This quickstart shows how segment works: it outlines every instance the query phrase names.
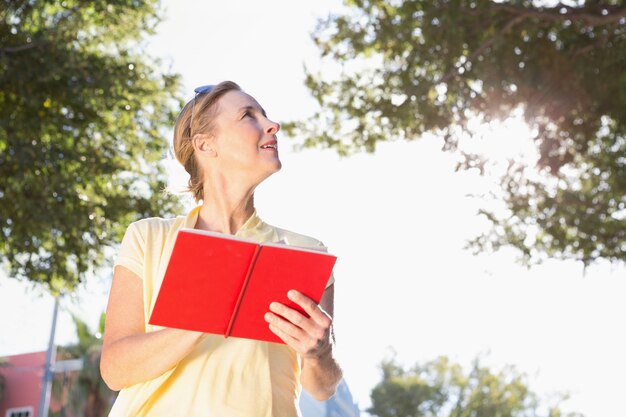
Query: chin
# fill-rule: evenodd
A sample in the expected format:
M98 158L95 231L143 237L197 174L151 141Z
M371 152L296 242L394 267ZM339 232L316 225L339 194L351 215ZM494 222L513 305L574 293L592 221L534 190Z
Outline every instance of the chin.
M270 168L268 169L263 177L260 182L264 181L264 180L281 170L282 166L282 165L279 160Z
M281 161L277 158L272 162L271 174L275 173L281 170L282 166L282 165Z

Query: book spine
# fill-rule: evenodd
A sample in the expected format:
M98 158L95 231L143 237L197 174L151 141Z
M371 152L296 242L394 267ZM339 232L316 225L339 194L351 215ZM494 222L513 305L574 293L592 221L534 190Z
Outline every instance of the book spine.
M243 282L240 292L225 333L226 338L230 336L233 327L243 299L248 283L253 271L261 250L261 245L257 245L254 252Z

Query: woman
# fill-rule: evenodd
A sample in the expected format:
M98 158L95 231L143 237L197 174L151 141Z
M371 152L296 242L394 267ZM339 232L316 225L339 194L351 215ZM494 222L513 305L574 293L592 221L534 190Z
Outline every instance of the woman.
M117 258L108 306L101 362L102 377L112 390L122 390L109 416L219 416L295 416L299 414L297 404L301 386L319 400L327 399L334 393L342 373L334 357L332 328L333 296L333 281L331 277L320 304L295 291L289 291L288 297L308 312L309 318L280 303L272 303L265 317L270 329L287 344L281 344L203 334L197 332L149 325L148 321L178 229L187 227L237 235L258 241L280 241L297 246L324 247L318 240L268 225L257 216L253 199L256 186L281 168L277 146L278 123L269 120L259 104L232 82L223 82L218 85L196 88L196 97L183 108L176 123L174 135L174 149L176 156L190 175L189 189L202 204L186 216L173 219L154 218L141 220L130 225L125 235Z

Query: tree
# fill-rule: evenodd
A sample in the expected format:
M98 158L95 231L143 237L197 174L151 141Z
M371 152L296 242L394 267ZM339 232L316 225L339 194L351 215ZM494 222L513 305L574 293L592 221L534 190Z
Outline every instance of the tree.
M373 389L371 393L372 406L366 411L375 416L384 417L536 417L543 415L550 417L559 417L564 415L557 405L552 405L546 415L538 412L540 403L536 395L528 388L524 375L519 373L512 367L508 367L495 374L476 359L470 372L467 375L459 364L452 363L444 356L433 361L405 370L394 359L382 362L383 379ZM582 416L570 412L569 417Z
M539 153L535 164L511 159L501 180L502 200L508 209L503 214L482 210L493 225L492 231L476 238L472 243L475 249L495 249L508 244L520 249L526 263L539 262L548 256L582 261L587 265L598 259L621 262L626 261L626 72L626 7L623 0L550 2L534 0L449 0L419 1L348 0L345 11L320 22L313 35L322 57L341 65L337 77L307 71L306 84L321 107L309 120L289 125L290 134L301 137L304 146L330 147L345 155L360 151L374 152L379 142L401 139L414 140L429 132L442 138L446 150L463 151L463 137L472 134L471 124L476 117L486 123L507 118L513 111L522 111ZM492 163L480 155L466 152L459 168L489 170Z
M177 206L173 198L161 192L165 187L164 169L158 162L167 150L163 127L171 126L180 103L177 95L179 80L177 75L159 73L157 61L141 52L141 40L152 32L159 19L157 0L141 1L134 0L92 1L2 0L0 4L0 119L0 260L7 265L11 275L43 284L54 293L74 288L88 271L94 271L106 261L104 248L119 240L127 224L139 217L174 212Z
M87 417L102 417L107 416L117 394L109 389L102 379L99 368L102 345L102 335L104 331L105 316L103 312L100 318L98 330L94 334L85 322L75 315L73 317L78 341L76 345L65 347L60 351L60 356L65 359L80 358L83 364L82 368L74 378L67 382L67 375L62 375L62 380L56 379L53 385L53 394L61 405L62 409L58 415L67 415L65 414ZM69 384L69 392L64 392Z
M5 393L6 385L6 379L4 375L0 373L0 403L3 401ZM6 366L7 364L6 358L0 358L0 367Z

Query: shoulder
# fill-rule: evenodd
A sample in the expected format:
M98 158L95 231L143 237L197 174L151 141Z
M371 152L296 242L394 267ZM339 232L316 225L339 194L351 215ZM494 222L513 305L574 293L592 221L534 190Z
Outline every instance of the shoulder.
M179 216L172 218L167 218L153 217L141 219L134 222L129 225L126 233L134 234L141 237L145 240L154 238L161 235L166 236L170 231L181 227L184 222L184 217Z
M272 226L276 233L279 242L284 242L285 244L304 247L313 248L317 248L326 249L326 246L319 240L313 237L278 227Z
M286 244L296 246L318 250L324 252L328 252L328 248L319 240L313 237L298 233L289 230L271 226L274 230L278 241ZM334 275L331 271L331 274L325 287L328 288L335 283Z

